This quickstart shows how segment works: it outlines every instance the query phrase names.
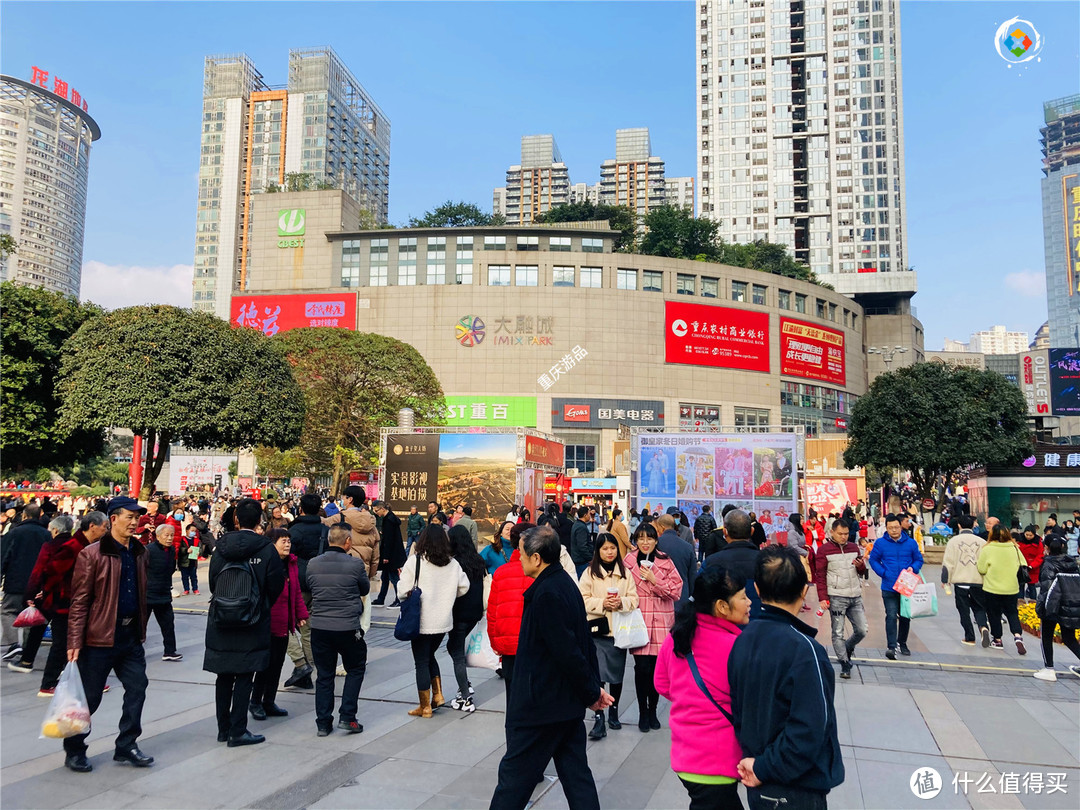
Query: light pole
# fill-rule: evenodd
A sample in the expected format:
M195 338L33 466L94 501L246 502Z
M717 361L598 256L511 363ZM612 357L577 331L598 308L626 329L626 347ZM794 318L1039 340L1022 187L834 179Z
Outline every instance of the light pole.
M892 361L895 355L905 353L909 350L907 347L897 345L893 347L869 347L866 354L880 354L888 372L890 370Z

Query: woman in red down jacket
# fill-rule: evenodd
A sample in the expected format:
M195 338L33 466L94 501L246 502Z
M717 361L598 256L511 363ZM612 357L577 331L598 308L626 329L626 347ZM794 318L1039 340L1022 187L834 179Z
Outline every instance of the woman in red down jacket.
M275 700L290 634L306 623L309 617L308 610L301 596L297 556L291 554L291 539L287 529L272 529L267 534L268 539L273 543L286 569L285 586L271 608L270 617L271 647L269 664L265 670L255 675L249 707L249 711L255 720L264 720L268 717L286 716L288 712L276 705Z
M515 550L508 561L494 572L487 607L488 636L493 650L502 657L502 675L508 694L513 675L524 605L524 593L535 581L524 573L520 560L519 541L522 532L533 527L532 523L518 523L511 528L510 541Z
M1027 586L1022 588L1019 597L1029 601L1035 601L1038 597L1038 586L1042 564L1044 559L1044 546L1036 525L1029 525L1024 530L1022 534L1018 539L1018 545L1024 557L1029 568L1029 577Z

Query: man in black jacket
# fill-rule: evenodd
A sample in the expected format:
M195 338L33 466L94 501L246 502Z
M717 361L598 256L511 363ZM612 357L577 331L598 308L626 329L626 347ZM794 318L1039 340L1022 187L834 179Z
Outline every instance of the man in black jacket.
M570 539L569 552L579 577L592 560L594 552L594 541L590 533L589 526L591 522L589 506L581 505L577 511L577 518L572 525Z
M177 563L174 545L174 526L162 523L155 530L155 541L147 546L148 560L146 601L148 607L156 618L162 633L164 648L162 661L173 662L182 661L183 655L178 652L176 647L175 624L172 602L173 576L177 569Z
M395 596L391 608L400 606L397 591L399 572L405 561L405 553L401 530L401 521L389 508L386 502L379 500L372 503L372 510L381 520L381 530L378 569L381 573L382 581L378 597L370 604L383 606L390 584L394 584Z
M587 761L583 710L602 711L614 702L601 686L595 649L590 636L580 589L559 565L560 545L558 535L546 526L525 531L520 538L520 561L525 574L536 581L524 593L524 606L513 680L510 686L506 716L507 749L499 767L499 781L490 804L490 810L524 810L549 760L554 761L570 810L600 810L596 788Z
M722 565L746 582L746 592L752 603L751 617L757 616L760 606L760 600L754 584L755 568L760 551L758 545L751 540L752 526L748 513L739 509L732 509L724 518L724 527L728 542L723 548L707 557L704 562L705 567Z
M702 507L702 511L694 523L693 530L694 536L698 542L699 556L699 560L704 559L704 555L703 550L706 544L705 542L708 536L713 530L717 528L716 520L711 513L711 507L707 504Z
M561 544L570 552L571 535L574 519L573 507L571 501L565 501L562 506L562 510L558 517L558 532Z
M301 514L290 526L291 551L298 559L299 580L302 598L310 613L312 602L311 590L307 580L307 567L310 560L326 551L329 527L323 524L319 515L322 504L319 496L314 493L305 493L299 500ZM314 661L310 641L310 621L289 636L288 654L294 665L294 670L283 686L305 689L314 689L311 679Z
M213 595L207 618L203 669L216 674L216 707L219 742L228 742L229 747L257 744L266 740L264 736L251 734L247 729L247 714L255 672L268 668L270 652L270 609L285 586L285 570L275 546L255 530L261 528L262 512L259 502L246 497L237 504L234 517L240 531L228 533L221 538L211 559L209 572L211 593L217 595L219 575L228 564L245 564L250 566L261 602L257 621L249 626L225 626L219 620Z
M46 527L48 520L43 520L41 507L36 504L28 504L23 511L23 520L15 526L3 537L2 552L0 559L0 574L3 578L3 596L0 605L0 622L2 626L2 644L8 649L4 652L3 660L10 661L16 660L23 652L19 630L13 627L14 620L26 605L25 592L28 581L43 545L51 540L52 536Z
M659 535L657 547L662 552L671 558L683 582L680 598L675 603L676 612L681 603L692 595L697 569L697 561L695 551L692 544L688 543L677 534L676 527L676 518L669 513L658 517L654 524Z
M744 755L737 768L747 792L750 810L782 806L804 810L826 810L828 792L844 781L844 769L838 737L834 700L834 672L825 649L813 639L817 631L797 618L810 583L797 551L785 546L769 546L758 555L754 575L763 605L762 611L736 639L729 658L728 669L734 729Z

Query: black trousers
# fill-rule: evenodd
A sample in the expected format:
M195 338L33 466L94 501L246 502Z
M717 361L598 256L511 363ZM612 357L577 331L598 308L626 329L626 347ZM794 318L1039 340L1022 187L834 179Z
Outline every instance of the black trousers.
M447 651L452 659L455 677L458 687L458 692L464 697L468 696L469 681L467 671L465 644L474 627L475 623L467 627L456 624L448 636Z
M171 603L148 605L159 625L163 637L164 655L172 654L176 652L175 621L173 608Z
M654 685L654 676L657 659L656 655L634 655L634 667L635 685L640 717L642 712L654 712L658 704L659 694Z
M727 784L705 784L688 781L680 777L680 780L686 789L690 798L689 810L742 810L743 806L738 794L738 782Z
M216 714L219 734L226 734L231 740L240 737L247 731L247 715L255 672L246 673L222 673L217 675L215 687Z
M52 634L52 643L46 661L40 689L55 688L66 665L67 659L68 615L64 614L54 616L51 622Z
M381 585L379 594L376 601L380 602L384 602L388 592L389 586L393 583L395 594L395 599L398 599L397 586L398 588L399 576L397 570L383 570L381 573Z
M366 671L367 645L359 631L335 631L312 628L311 641L313 661L317 671L315 705L317 726L325 728L332 726L334 703L334 680L339 654L346 673L339 710L339 720L347 722L357 719L358 699Z
M252 705L268 706L274 704L288 647L289 640L288 636L270 636L270 655L268 665L266 669L255 674L250 701Z
M516 658L516 655L504 655L501 660L502 666L502 676L508 697L513 677Z
M1043 654L1044 666L1052 669L1054 665L1053 643L1054 630L1058 623L1057 616L1048 616L1043 618L1042 625L1041 645ZM1061 634L1064 646L1080 660L1080 644L1076 637L1076 630L1062 627Z
M507 726L507 750L499 766L499 781L490 803L490 810L524 810L549 761L553 759L570 810L599 810L600 805L595 784L586 756L586 736L584 724L580 718L540 726L522 727Z
M966 641L976 641L975 630L971 621L971 614L974 613L975 623L977 628L988 627L986 611L983 607L982 585L975 585L955 584L954 589L954 597Z
M441 675L440 669L436 659L436 653L440 647L445 634L420 635L410 642L415 668L417 690L422 691L431 689L433 678Z
M1022 636L1022 626L1018 616L1017 593L1005 595L990 593L983 590L982 600L987 614L987 618L991 635L994 640L1000 640L1003 633L1002 618L1004 614L1010 630L1014 636Z
M43 640L46 629L48 625L36 625L28 629L24 643L20 661L32 665L36 658L37 653Z
M748 802L750 810L827 810L827 794L803 789L793 786L763 785L758 788L747 788Z
M129 625L117 627L113 647L83 647L80 651L78 665L91 716L100 704L109 671L115 672L124 689L124 694L118 735L115 742L115 750L124 751L134 746L141 733L141 718L148 682L141 636L137 617ZM66 738L63 744L67 755L86 754L88 733Z

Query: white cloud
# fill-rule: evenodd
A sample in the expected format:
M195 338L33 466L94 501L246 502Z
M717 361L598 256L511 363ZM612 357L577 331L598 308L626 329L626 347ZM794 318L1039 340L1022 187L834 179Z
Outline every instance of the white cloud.
M1023 270L1021 271L1007 274L1004 278L1004 284L1010 290L1024 297L1037 298L1046 298L1046 283L1045 274L1040 271Z
M167 304L182 307L190 307L192 302L193 265L175 265L171 267L149 267L110 265L96 261L87 261L82 265L81 297L82 301L91 301L111 310L130 306L146 304Z

